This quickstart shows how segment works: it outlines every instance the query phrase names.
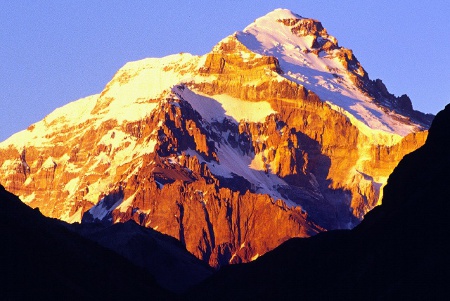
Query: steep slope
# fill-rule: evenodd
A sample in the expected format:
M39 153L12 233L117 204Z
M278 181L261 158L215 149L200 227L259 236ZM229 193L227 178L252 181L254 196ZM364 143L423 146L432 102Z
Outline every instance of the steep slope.
M199 57L183 53L159 59L149 59L128 63L121 68L100 94L76 101L54 111L41 121L0 143L1 182L31 207L38 207L43 214L70 222L124 222L131 219L144 226L178 238L189 251L212 266L251 261L291 237L308 237L326 229L350 228L359 223L363 216L378 203L385 180L401 158L424 143L432 116L413 111L409 99L391 96L380 81L371 81L350 50L338 46L336 39L328 34L319 22L279 9L257 20L245 29L221 40L207 55Z
M226 267L202 285L193 290L187 299L204 299L211 297L222 300L274 299L295 300L446 300L450 292L448 285L450 278L448 253L450 249L448 242L450 227L448 221L450 209L448 199L450 192L449 182L450 156L450 104L437 115L430 130L428 139L424 146L403 158L390 177L385 188L382 205L377 207L367 214L364 220L354 230L337 230L319 234L315 237L304 239L292 239L253 262L246 264Z
M147 300L149 296L153 296L157 299L166 300L172 300L174 296L156 284L154 279L142 270L134 266L122 257L66 229L57 221L46 218L37 211L26 206L15 196L6 191L0 185L0 240L2 244L0 255L2 279L0 286L3 300L43 299L50 300L62 299L69 300L91 300L131 298L137 300Z

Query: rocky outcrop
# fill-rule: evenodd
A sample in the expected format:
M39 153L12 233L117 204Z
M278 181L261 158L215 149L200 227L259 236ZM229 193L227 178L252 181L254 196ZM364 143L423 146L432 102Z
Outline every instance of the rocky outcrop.
M233 37L229 37L222 41L214 47L212 52L206 55L205 63L199 70L200 74L220 74L222 79L227 77L231 79L233 74L233 79L238 72L242 78L246 78L250 76L256 79L259 76L263 76L268 70L280 73L281 71L278 61L274 56L261 56L254 53L249 53L247 48L243 44ZM243 52L248 54L245 58L241 57Z
M125 221L131 219L144 226L149 227L170 235L180 240L188 250L201 259L216 267L229 263L248 262L254 257L269 251L291 236L306 237L318 232L320 228L315 228L306 220L307 214L298 208L287 208L283 202L275 202L269 197L265 195L256 195L249 192L243 195L226 188L221 188L216 184L209 184L204 180L187 183L178 180L159 189L152 189L152 184L127 183L127 187L133 195L130 204L125 208L118 208L112 212L114 221Z

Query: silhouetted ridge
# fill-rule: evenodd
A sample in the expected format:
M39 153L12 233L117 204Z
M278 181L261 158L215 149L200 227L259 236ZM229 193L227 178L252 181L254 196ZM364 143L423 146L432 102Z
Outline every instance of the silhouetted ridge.
M24 204L15 196L7 191L0 184L0 239L1 243L0 256L2 280L0 286L1 300L30 300L34 299L47 300L110 300L127 299L140 300L147 299L150 295L156 299L171 300L173 297L157 285L154 279L142 270L134 266L120 256L62 227L59 221L49 219L42 216L37 209L33 210Z
M101 245L116 252L123 256L135 265L144 269L153 276L158 284L169 291L180 293L205 279L213 273L213 269L188 252L182 243L174 238L160 233L154 230L140 226L133 221L126 221L128 222L109 225L101 223L67 224L64 223L67 228L93 241L97 242Z

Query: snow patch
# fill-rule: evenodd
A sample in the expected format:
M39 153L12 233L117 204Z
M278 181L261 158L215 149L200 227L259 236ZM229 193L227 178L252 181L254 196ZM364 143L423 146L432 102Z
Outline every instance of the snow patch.
M252 257L251 256L251 261L253 261L257 259L257 257L258 259L260 255L259 254L258 252L257 254Z
M263 101L256 102L246 101L224 94L216 95L210 95L204 94L198 91L193 91L187 88L181 89L178 87L174 87L174 92L180 95L184 100L188 101L195 110L199 112L202 117L208 121L221 121L226 117L232 119L237 122L243 120L251 122L265 122L266 117L277 112L273 110L269 102Z
M36 147L50 144L53 137L46 135L51 132L57 132L64 127L71 127L96 118L89 113L95 105L99 95L95 94L69 103L62 107L56 109L44 118L43 120L31 125L29 128L14 134L7 139L0 143L0 148L5 148L8 146L15 146L19 151L23 147L32 145Z
M71 223L80 222L82 218L83 213L83 209L81 206L74 214L70 216L66 219L60 218L63 220L67 222L67 223Z
M69 192L69 198L75 195L78 188L79 183L80 181L79 177L77 177L72 179L64 186L64 190Z
M191 156L196 156L200 162L205 162L212 173L217 176L221 176L227 178L232 178L233 174L241 176L251 183L255 193L262 194L266 194L270 196L275 200L281 199L289 206L294 206L295 204L291 201L282 197L280 193L277 191L277 187L282 186L287 186L287 183L285 182L276 175L272 173L266 173L259 169L251 169L252 161L257 160L239 150L232 147L226 143L221 143L217 150L220 163L214 162L207 162L195 151L190 149L184 152Z
M20 200L21 199L23 203L28 204L30 203L35 199L36 195L34 191L29 195L25 196L20 196Z
M131 207L135 197L137 193L136 191L134 194L129 197L118 206L117 209L122 213L126 213L129 208Z
M99 203L91 208L88 212L91 214L93 219L101 221L120 204L123 200L121 197L115 198L114 202L111 205L110 201L105 201L110 197L114 198L114 196L106 196L106 197L99 201Z
M42 168L47 169L51 169L55 168L57 164L56 164L51 156L50 157L49 156L43 164L42 163Z
M398 143L403 137L402 135L383 130L384 127L381 122L372 116L362 107L361 110L360 116L365 114L362 112L366 112L366 118L374 120L372 124L378 123L382 129L376 129L372 128L349 112L342 108L330 102L326 103L334 110L344 114L350 121L353 125L357 127L360 132L369 138L373 144L384 145L391 146ZM405 132L401 131L402 134L407 134L413 130L408 131Z

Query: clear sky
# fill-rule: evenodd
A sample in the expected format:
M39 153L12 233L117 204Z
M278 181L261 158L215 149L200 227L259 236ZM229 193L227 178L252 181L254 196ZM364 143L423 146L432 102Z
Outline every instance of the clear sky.
M74 100L100 92L118 69L127 62L148 57L159 57L181 52L187 52L200 55L209 52L218 41L236 31L242 30L257 18L277 8L287 8L305 17L319 19L330 34L338 39L340 45L352 50L372 79L381 78L391 93L397 95L408 94L412 100L414 108L429 113L436 113L450 102L450 17L450 1L444 0L416 1L398 0L394 1L328 0L265 1L261 0L205 0L99 1L84 0L48 1L0 0L0 141L40 120L56 108Z

